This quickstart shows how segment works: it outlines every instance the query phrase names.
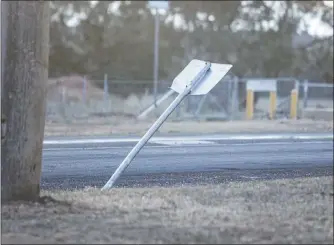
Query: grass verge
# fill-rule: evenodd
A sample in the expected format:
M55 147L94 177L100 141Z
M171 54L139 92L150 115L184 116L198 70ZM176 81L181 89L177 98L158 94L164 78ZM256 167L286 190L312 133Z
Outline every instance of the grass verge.
M302 132L306 133L311 132L333 132L333 121L296 120L256 120L252 121L228 121L224 122L210 121L166 121L158 131L163 134L174 133L180 133L189 134L194 133L198 134L213 133L263 133L264 131L267 133L293 133ZM59 123L46 123L45 128L45 136L73 136L82 135L86 136L101 135L143 135L153 123L155 121L138 121L131 119L126 119L118 117L111 117L109 118L90 118L89 120L73 122L69 124Z
M220 185L172 188L126 189L118 188L102 193L96 189L90 189L71 191L43 192L43 195L50 196L44 203L14 203L2 206L2 244L36 243L55 243L59 244L70 243L100 244L133 243L210 243L222 244L235 243L312 243L316 244L333 243L333 177L316 177L284 180L262 181L231 183Z

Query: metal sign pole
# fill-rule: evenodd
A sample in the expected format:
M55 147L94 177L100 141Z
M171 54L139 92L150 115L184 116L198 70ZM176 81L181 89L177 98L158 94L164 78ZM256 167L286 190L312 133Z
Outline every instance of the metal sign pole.
M106 190L111 188L120 176L125 170L129 165L134 158L147 142L160 127L162 124L174 110L182 101L185 97L191 93L192 89L195 89L196 87L201 81L205 76L210 69L211 63L207 62L205 66L192 81L188 84L183 92L178 95L175 99L161 115L134 147L119 166L111 177L101 190Z

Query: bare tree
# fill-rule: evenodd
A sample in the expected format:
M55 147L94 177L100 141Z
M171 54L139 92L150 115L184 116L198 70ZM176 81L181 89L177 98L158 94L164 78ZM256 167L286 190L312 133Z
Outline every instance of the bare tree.
M1 166L1 183L2 187L1 192L3 202L15 200L35 200L39 197L40 191L41 162L45 120L46 88L48 76L49 34L49 1L1 1L1 14L3 22L7 27L3 35L6 45L2 46L2 55L4 55L2 66L1 102L2 110L2 143Z

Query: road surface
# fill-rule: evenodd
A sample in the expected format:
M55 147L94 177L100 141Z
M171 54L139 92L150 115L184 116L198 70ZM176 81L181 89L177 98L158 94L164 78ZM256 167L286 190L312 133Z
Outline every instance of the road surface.
M230 181L246 181L260 179L266 179L289 178L307 176L321 176L333 174L333 134L302 134L248 135L238 134L236 135L177 136L158 137L152 138L149 142L136 157L117 183L119 187L125 186L130 187L183 185L188 184L212 184ZM102 187L135 144L139 138L121 137L110 138L106 137L90 138L69 137L65 138L46 138L44 142L42 178L42 189L63 189L82 188L88 186Z

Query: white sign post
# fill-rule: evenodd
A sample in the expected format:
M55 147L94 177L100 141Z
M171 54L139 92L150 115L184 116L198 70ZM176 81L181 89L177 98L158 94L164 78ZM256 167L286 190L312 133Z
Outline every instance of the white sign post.
M159 73L158 75L159 65L159 31L160 27L159 22L159 12L158 10L167 10L169 7L169 2L167 1L148 1L148 4L149 8L154 9L156 10L155 16L155 20L154 41L154 58L153 69L154 89L153 93L154 97L154 105L156 109L157 107L157 93L158 79Z
M172 84L171 89L180 94L175 99L161 115L134 147L119 166L111 177L102 189L103 190L110 189L141 149L159 128L162 124L187 95L203 95L208 93L228 72L232 67L232 65L226 64L219 64L207 62L199 60L192 60L174 80Z

